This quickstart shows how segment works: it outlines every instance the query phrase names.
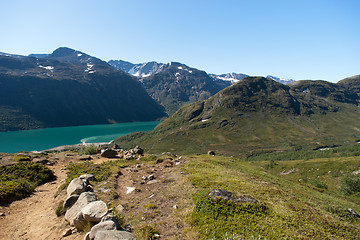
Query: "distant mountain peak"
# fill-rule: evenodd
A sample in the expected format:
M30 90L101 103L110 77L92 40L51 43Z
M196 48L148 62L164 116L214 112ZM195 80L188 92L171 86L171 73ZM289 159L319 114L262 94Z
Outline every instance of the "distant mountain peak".
M112 66L118 69L126 72L134 76L144 78L142 77L147 77L154 74L164 70L165 67L170 64L159 63L154 61L142 63L134 64L126 61L120 60L111 60L107 62Z
M53 57L63 57L78 54L83 54L83 53L73 49L66 47L60 47L53 51L54 52L50 55Z
M281 83L286 85L292 82L295 82L295 80L291 79L286 79L277 77L270 75L268 75L265 77Z
M234 72L232 73L223 74L219 75L213 74L209 74L213 79L227 81L231 82L231 84L237 83L240 80L246 77L248 77L250 76L242 73L234 73Z

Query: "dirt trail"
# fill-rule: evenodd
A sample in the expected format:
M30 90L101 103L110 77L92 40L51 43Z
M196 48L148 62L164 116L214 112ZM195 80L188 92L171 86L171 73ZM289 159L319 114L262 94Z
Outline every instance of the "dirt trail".
M137 166L127 167L121 170L122 174L116 181L116 191L119 197L115 202L115 206L120 203L124 206L123 214L131 229L135 230L145 226L154 226L160 231L161 239L195 239L188 234L193 234L189 229L188 224L182 214L186 212L190 208L188 202L191 201L192 186L185 182L184 176L181 170L180 163L168 159L155 165L137 164ZM64 216L56 217L55 210L60 201L65 199L66 195L65 191L55 198L55 195L60 185L65 181L66 175L65 166L71 161L79 161L77 156L65 156L65 153L59 153L51 156L52 160L56 160L56 164L50 167L54 172L57 178L56 181L50 182L38 187L32 195L24 199L12 202L9 206L4 207L0 207L0 213L5 213L5 216L0 216L0 240L57 240L61 239L70 240L83 240L86 232L77 232L65 237L61 237L66 230L71 228L64 219ZM118 159L105 159L98 156L94 156L93 161L96 165L106 161L113 161ZM152 175L154 179L143 180L144 176L149 176ZM101 184L106 186L107 181ZM189 195L184 198L185 192Z
M57 156L57 163L53 166L48 167L53 170L57 178L55 181L39 186L31 196L24 199L12 202L9 206L4 207L0 207L0 212L4 212L6 215L0 218L0 239L5 240L56 240L61 239L62 233L69 228L66 223L63 216L59 217L55 216L55 210L60 199L54 197L58 188L64 181L66 177L66 173L63 169L68 161L62 153ZM76 233L63 239L70 240L79 240L84 238L84 233Z

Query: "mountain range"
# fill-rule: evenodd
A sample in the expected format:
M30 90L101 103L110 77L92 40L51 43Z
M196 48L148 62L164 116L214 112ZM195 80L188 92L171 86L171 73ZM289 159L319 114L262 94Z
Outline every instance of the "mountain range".
M167 64L154 62L135 64L120 60L113 60L106 62L82 52L62 46L50 54L31 54L27 56L0 53L0 131L7 131L49 127L53 127L109 123L132 121L146 121L160 119L173 114L179 109L187 104L205 101L224 89L240 84L248 79L259 79L243 74L232 73L216 75L204 72L181 63L171 62ZM303 108L300 115L307 111L310 115L313 109L326 112L342 108L322 104L323 100L346 104L357 104L359 96L358 76L345 79L336 84L323 81L297 81L279 78L268 75L265 79L279 82L278 86L287 86L279 83L288 84L289 91L303 94L308 93L304 106L312 106L308 108ZM273 103L270 108L274 110L278 103Z
M111 60L107 63L118 69L126 72L138 78L150 96L166 109L166 112L170 115L177 111L181 106L201 100L205 100L219 91L239 81L248 76L248 75L240 73L230 73L218 75L214 74L207 74L206 72L193 68L187 66L181 63L171 62L167 64L155 62L154 61L150 62L135 64L121 60ZM274 77L269 75L270 78L281 83L286 84L295 81Z
M55 127L109 123L135 121L150 121L159 119L166 116L162 107L151 98L136 79L130 75L112 67L106 62L76 50L63 47L57 49L50 55L43 55L39 58L35 57L4 54L0 54L0 131L7 131L49 127Z
M132 75L140 78L144 78L160 72L166 69L167 64L155 62L156 61L135 64L127 61L119 60L111 60L107 62L112 66L118 69L126 72ZM249 77L249 75L241 73L230 73L222 74L218 75L209 73L208 75L216 81L220 81L231 82L222 84L229 85L233 84L246 77ZM296 80L291 79L287 79L276 77L271 75L267 75L267 78L274 80L283 84L288 84Z

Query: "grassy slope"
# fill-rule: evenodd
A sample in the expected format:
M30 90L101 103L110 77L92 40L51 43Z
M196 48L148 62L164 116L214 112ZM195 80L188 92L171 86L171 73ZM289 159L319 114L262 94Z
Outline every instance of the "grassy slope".
M224 235L249 238L254 237L274 239L353 239L359 236L360 230L359 221L347 214L345 208L352 208L359 212L358 197L346 197L338 193L337 188L341 174L336 175L336 172L328 174L329 169L337 169L339 160L343 166L347 166L347 170L358 168L359 157L344 158L340 159L312 160L305 163L300 161L282 162L274 168L268 171L263 168L261 162L245 162L237 159L220 157L193 156L184 168L189 175L190 180L198 190L220 188L232 191L239 196L250 196L258 200L261 206L267 206L267 212L250 205L235 206L210 202L200 194L194 199L197 201L195 210L192 216L193 223L199 232L202 239L223 239ZM329 175L329 188L325 191L312 185L298 181L299 174L306 174L314 179L320 172ZM283 168L288 169L293 167L295 164L299 169L297 173L285 175L279 175ZM320 170L308 171L310 169L319 169Z
M223 155L233 155L242 156L260 152L306 149L311 149L322 146L350 144L360 139L360 114L359 107L355 104L358 100L343 87L322 81L299 81L291 87L283 85L271 80L259 77L251 77L245 79L237 84L223 90L207 100L184 106L158 126L152 132L127 136L116 139L116 143L123 147L139 145L154 153L168 151L182 154L197 153L205 153L209 150L213 150Z
M351 208L360 213L359 194L345 195L339 191L341 180L347 173L360 169L360 156L340 157L338 152L333 154L329 151L330 157L326 158L289 161L288 160L276 161L270 166L270 162L275 156L264 155L261 161L252 161L236 158L204 155L182 156L180 165L167 166L163 165L170 157L165 155L154 155L146 156L138 160L120 160L102 163L96 166L90 163L69 164L68 168L69 172L69 180L85 172L92 172L99 182L93 182L95 190L105 186L112 191L105 193L98 192L98 197L109 203L109 206L116 206L120 201L125 207L126 211L122 213L123 224L130 224L139 240L148 238L142 237L138 230L145 226L152 226L161 230L159 235L164 235L175 230L170 227L177 227L173 224L165 225L163 215L171 215L182 226L184 239L356 239L360 232L360 221L349 214L346 209ZM156 168L155 174L160 181L162 173L166 177L153 186L166 192L153 192L156 197L150 198L138 197L146 193L147 184L134 185L139 189L133 196L127 194L127 202L123 204L123 198L117 198L120 188L116 185L120 170L125 174L124 166L132 169L140 163L146 172ZM258 200L260 204L237 204L213 201L206 197L208 190L219 188L231 191L238 196L248 196ZM178 207L174 210L164 213L163 203L170 201ZM127 176L136 183L141 178L134 173ZM355 152L346 148L341 155ZM284 175L279 174L294 169L291 173Z

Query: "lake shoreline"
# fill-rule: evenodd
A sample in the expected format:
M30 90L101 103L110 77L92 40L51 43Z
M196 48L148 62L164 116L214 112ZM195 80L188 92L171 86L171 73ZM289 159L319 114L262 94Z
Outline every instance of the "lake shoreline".
M91 125L70 127L52 128L11 132L4 132L0 133L0 152L7 153L15 153L23 151L30 152L40 152L61 150L81 147L85 143L96 143L107 144L117 138L134 132L149 131L153 130L159 123L158 121L152 122L135 122L100 125Z
M29 152L36 153L42 153L52 151L63 151L75 149L79 149L83 146L87 146L91 145L100 146L106 145L111 143L112 141L111 142L107 142L89 143L82 143L70 145L63 145L52 148L39 151L31 151Z

